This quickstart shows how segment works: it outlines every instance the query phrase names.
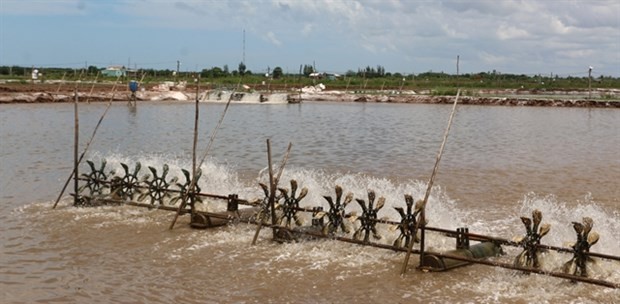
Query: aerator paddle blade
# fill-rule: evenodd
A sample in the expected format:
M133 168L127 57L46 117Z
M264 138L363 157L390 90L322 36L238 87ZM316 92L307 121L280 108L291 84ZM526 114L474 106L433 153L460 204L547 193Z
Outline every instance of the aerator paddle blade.
M588 273L587 268L588 264L595 261L587 255L591 247L592 246L597 243L600 237L597 232L592 231L594 224L593 220L589 217L584 217L581 222L572 222L578 240L571 246L573 253L573 257L563 265L562 269L565 273L577 276L587 277Z
M524 267L540 269L541 268L541 264L540 260L541 254L544 250L539 249L538 245L540 245L542 237L549 233L551 227L550 224L543 224L539 230L539 226L542 221L543 216L540 210L537 209L532 212L532 218L520 217L520 218L526 229L526 233L525 236L515 238L523 249L523 251L515 258L514 265L518 267Z

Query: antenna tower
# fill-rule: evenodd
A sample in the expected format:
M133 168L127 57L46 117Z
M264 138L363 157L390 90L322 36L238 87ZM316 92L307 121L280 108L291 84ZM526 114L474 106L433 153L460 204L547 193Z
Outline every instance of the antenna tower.
M243 48L242 61L245 65L245 29L243 29Z

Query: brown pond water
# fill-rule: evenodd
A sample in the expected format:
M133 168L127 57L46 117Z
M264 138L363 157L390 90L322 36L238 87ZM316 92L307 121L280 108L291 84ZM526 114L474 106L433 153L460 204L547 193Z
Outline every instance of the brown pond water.
M332 303L337 302L384 303L527 303L531 302L620 303L620 291L537 275L522 275L513 271L479 265L470 266L443 273L416 272L417 256L413 256L407 276L399 276L404 254L328 240L287 244L273 243L268 229L262 231L256 246L250 246L255 226L239 224L206 231L189 229L189 217L181 217L174 230L167 229L174 216L169 212L130 207L73 208L67 195L53 211L51 207L73 165L73 105L69 104L0 105L0 297L3 303L116 303ZM458 109L428 207L429 225L448 228L467 227L473 232L508 238L525 233L519 218L540 208L544 222L553 225L550 233L542 239L545 244L561 246L576 239L570 223L590 215L601 238L591 251L620 256L620 111L611 109L579 109L462 106ZM332 195L336 184L364 199L369 188L387 200L378 217L399 218L393 206L404 206L403 194L423 197L450 111L451 106L332 103L305 103L297 105L232 104L204 166L200 186L205 192L223 194L236 193L243 198L261 198L258 182L266 180L266 139L270 137L275 160L279 162L289 142L294 144L282 181L295 179L310 192L301 205L328 207L322 195ZM86 156L97 164L105 157L109 169L121 170L120 163L142 163L143 168L170 165L170 175L183 179L180 168L190 169L194 110L193 103L140 103L133 109L122 103L112 105ZM203 155L209 137L223 109L223 104L201 104L199 155ZM80 105L80 152L88 140L106 104ZM589 269L594 278L620 283L620 263L600 260ZM439 251L453 249L455 240L429 233L428 247ZM571 258L566 254L553 253L545 256L545 269L554 270ZM398 236L382 225L380 243L390 244ZM495 260L509 263L520 250L505 247L506 255ZM88 168L85 163L79 169L85 173Z

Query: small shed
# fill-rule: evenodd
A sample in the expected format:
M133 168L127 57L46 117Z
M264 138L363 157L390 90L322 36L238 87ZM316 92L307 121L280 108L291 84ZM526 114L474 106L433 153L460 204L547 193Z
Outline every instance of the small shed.
M105 77L117 77L121 76L125 77L126 75L126 68L123 66L110 66L108 67L102 71L102 75Z

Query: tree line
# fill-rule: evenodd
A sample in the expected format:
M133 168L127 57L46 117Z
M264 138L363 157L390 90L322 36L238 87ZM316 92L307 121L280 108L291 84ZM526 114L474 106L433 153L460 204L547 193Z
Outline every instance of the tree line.
M571 76L562 76L551 74L546 75L542 74L533 75L517 74L505 74L494 70L485 72L469 73L458 75L441 72L429 71L417 74L389 73L382 65L368 66L356 70L348 70L344 76L351 78L400 78L424 80L433 80L468 79L484 81L494 81L498 80L509 81L520 81L543 80L552 81L562 79L568 80L587 79L589 75ZM306 77L319 72L312 63L300 65L298 73L285 73L279 65L272 69L268 67L266 72L252 73L242 61L235 70L231 70L228 65L205 68L198 72L180 72L181 74L194 76L198 73L201 78L220 78L246 76L267 76L273 79L279 79L286 76ZM69 68L51 67L39 68L15 66L0 66L0 74L4 79L8 76L29 78L34 68L39 70L48 79L58 79L64 76L74 78L84 75L91 76L97 75L103 68L91 65L86 68ZM146 68L148 69L128 70L136 75L145 74L154 77L175 77L176 71L169 69L158 69ZM608 80L620 80L620 78L609 76L600 75L592 79L597 81Z

